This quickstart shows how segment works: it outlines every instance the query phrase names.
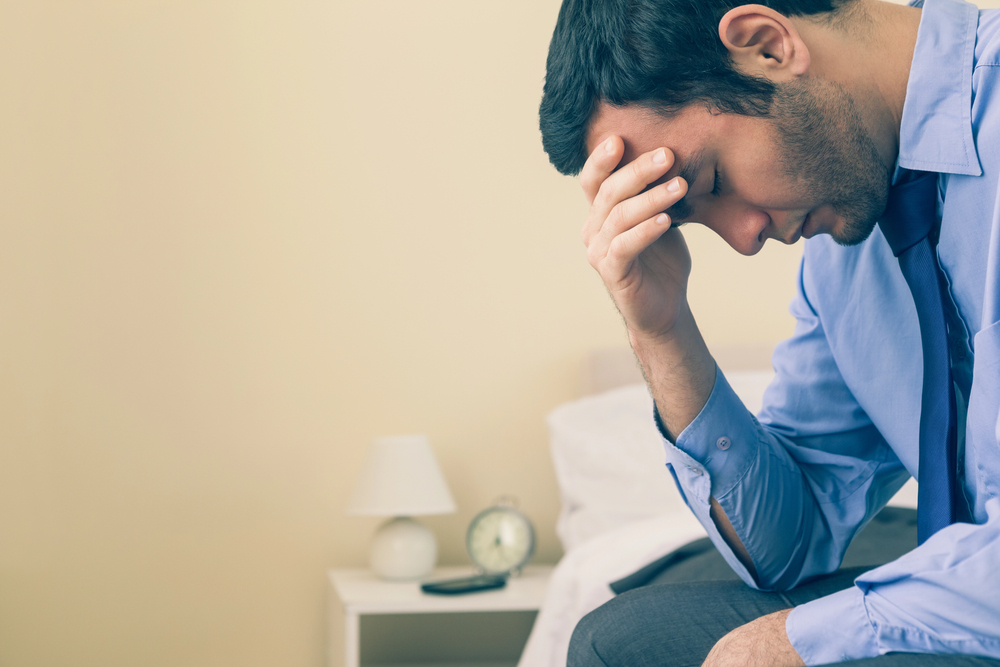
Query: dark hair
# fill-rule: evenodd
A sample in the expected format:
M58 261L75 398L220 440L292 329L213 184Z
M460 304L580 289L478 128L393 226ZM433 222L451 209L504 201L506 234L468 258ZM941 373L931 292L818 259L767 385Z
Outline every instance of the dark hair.
M739 0L563 0L549 50L543 96L539 112L543 146L553 164L561 173L575 175L581 170L587 158L586 137L589 121L599 100L617 106L635 102L667 116L694 102L704 103L721 112L766 117L776 87L766 78L745 75L735 69L729 54L718 35L718 22L727 11L744 3ZM852 0L759 0L763 4L787 16L810 15L831 12Z

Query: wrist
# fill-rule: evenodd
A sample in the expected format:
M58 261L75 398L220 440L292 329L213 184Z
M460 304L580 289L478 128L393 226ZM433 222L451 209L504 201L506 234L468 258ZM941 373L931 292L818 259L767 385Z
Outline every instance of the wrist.
M691 311L686 306L681 312L670 329L658 332L651 332L628 330L630 344L647 376L647 380L652 386L658 381L672 378L689 380L710 387L714 384L715 362L702 336Z
M701 412L715 385L716 365L690 311L685 309L670 330L654 334L629 330L630 343L642 367L644 375L652 393L662 422L672 440Z
M654 349L660 346L666 346L685 340L693 334L700 336L694 316L685 298L676 307L676 312L669 325L656 329L644 329L636 326L625 317L625 322L632 348L638 347Z

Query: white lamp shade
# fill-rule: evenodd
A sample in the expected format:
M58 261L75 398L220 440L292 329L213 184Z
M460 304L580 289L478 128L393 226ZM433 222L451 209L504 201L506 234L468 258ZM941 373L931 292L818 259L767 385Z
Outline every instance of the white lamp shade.
M411 516L453 513L456 507L445 480L426 437L421 435L410 435L376 438L370 443L355 487L346 512L351 515L386 516Z

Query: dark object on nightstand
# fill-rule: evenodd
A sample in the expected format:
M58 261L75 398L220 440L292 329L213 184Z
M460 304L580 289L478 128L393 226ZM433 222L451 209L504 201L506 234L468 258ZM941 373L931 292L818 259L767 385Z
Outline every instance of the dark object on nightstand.
M427 582L421 585L421 590L428 594L447 595L454 595L503 588L507 583L507 574L482 574L475 576L444 580L433 582Z

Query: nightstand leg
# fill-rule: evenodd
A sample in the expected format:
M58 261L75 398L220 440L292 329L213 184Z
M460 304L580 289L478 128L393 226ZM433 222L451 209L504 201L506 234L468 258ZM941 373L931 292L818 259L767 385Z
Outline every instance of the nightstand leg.
M360 624L358 614L347 612L345 620L345 644L344 667L360 667Z
M357 625L357 616L348 613L340 599L332 591L328 600L328 626L327 667L347 667L346 658L351 649L347 648L351 645L351 623L347 620L353 617L355 629ZM358 641L355 637L354 644Z

